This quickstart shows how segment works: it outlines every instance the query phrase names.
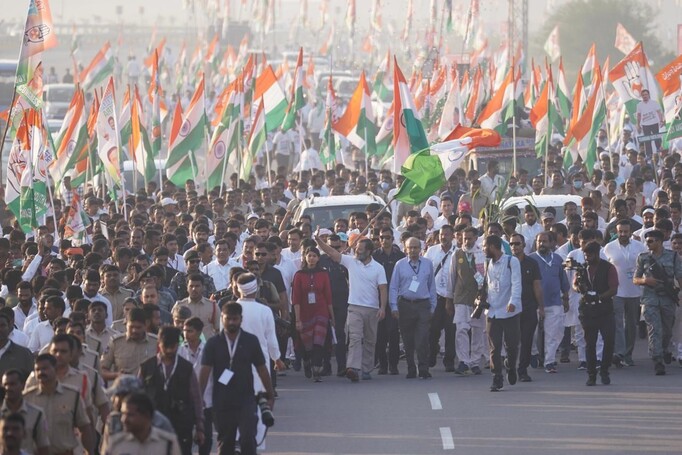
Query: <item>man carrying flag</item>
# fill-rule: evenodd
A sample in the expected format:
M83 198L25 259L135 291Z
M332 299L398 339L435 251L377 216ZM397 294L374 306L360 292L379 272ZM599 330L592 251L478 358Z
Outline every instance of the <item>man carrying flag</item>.
M637 130L640 135L646 136L659 134L661 128L665 125L665 121L661 107L657 101L651 100L649 90L645 88L641 92L642 99L637 105L636 118L637 124ZM652 152L652 140L644 139L647 158L651 160ZM656 150L659 150L661 146L661 138L655 138Z

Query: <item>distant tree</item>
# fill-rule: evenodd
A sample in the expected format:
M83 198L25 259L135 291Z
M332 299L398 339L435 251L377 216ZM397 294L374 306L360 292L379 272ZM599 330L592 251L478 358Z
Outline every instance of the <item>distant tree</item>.
M552 29L558 24L560 32L560 44L566 73L572 84L593 42L596 44L597 56L601 65L609 55L611 68L625 56L614 47L617 23L621 23L636 40L643 42L645 51L655 70L659 69L673 59L674 55L665 52L655 34L657 26L654 21L656 14L651 2L636 0L572 0L559 7L546 21L543 27L533 39L531 54L545 56L543 46Z

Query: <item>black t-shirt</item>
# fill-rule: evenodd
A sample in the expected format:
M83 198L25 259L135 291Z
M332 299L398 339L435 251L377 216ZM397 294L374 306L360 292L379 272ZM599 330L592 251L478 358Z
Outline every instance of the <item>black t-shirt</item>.
M213 410L227 410L240 407L255 399L253 383L252 365L258 367L265 364L265 359L257 337L242 330L237 343L234 358L231 362L225 331L222 331L208 340L204 348L201 363L205 366L209 366L213 368L212 374L210 378L213 382ZM227 385L220 383L219 378L228 367L234 374Z
M267 266L261 274L261 278L265 281L271 282L275 287L278 293L285 292L286 290L285 284L281 273L278 269L272 266Z
M535 296L533 283L537 280L542 280L541 275L537 261L533 258L529 256L524 256L524 260L520 261L520 266L522 278L522 311L537 311L538 303Z

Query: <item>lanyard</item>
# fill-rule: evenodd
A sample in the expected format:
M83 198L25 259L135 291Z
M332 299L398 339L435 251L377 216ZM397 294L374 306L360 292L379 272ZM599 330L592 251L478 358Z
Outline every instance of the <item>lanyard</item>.
M415 275L416 276L420 275L419 274L420 269L421 265L421 261L419 260L418 259L418 264L416 268L412 265L411 261L408 261L409 264Z
M228 347L229 358L228 363L228 369L231 369L231 365L235 354L238 342L241 334L241 330L240 330L233 344L231 342L228 336L226 334L226 339Z
M176 354L173 366L169 375L166 372L166 367L162 362L161 365L161 370L164 377L164 391L166 391L167 390L171 379L177 367L178 361L178 355Z

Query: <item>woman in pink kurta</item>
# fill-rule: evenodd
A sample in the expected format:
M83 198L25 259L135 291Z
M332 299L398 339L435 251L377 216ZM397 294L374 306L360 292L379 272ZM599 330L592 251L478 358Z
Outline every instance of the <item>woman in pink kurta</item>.
M296 346L301 352L304 360L304 369L306 377L314 377L315 381L319 383L323 360L323 351L330 323L334 325L330 281L328 272L317 265L321 254L317 248L312 247L305 250L303 255L301 268L294 276L292 288L292 302L295 313L296 327L298 334Z

